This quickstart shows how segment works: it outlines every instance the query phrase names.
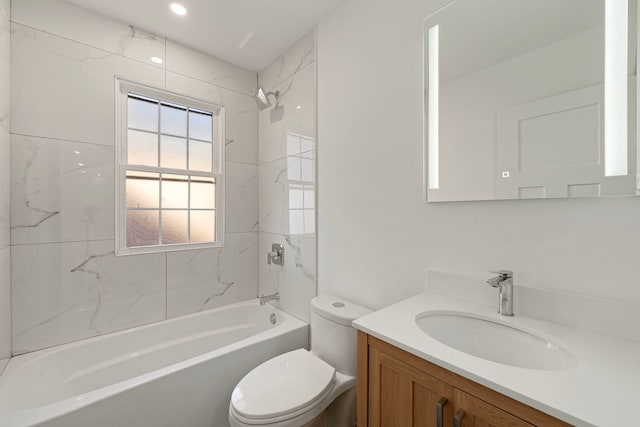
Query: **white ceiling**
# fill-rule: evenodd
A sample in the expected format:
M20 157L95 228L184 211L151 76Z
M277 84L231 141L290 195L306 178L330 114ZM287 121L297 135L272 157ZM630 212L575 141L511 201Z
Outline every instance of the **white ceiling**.
M325 16L345 0L175 0L187 7L188 11L187 16L177 16L169 10L170 0L67 0L73 3L155 34L166 37L252 71L260 71L287 48L316 25Z

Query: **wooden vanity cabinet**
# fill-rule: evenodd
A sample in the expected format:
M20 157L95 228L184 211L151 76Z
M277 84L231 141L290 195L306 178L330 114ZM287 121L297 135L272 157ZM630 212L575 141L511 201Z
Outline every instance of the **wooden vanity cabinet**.
M358 373L357 377L358 411L358 427L514 427L527 427L536 426L545 427L570 426L566 423L411 354L392 345L359 331L358 336ZM440 415L441 423L437 422Z

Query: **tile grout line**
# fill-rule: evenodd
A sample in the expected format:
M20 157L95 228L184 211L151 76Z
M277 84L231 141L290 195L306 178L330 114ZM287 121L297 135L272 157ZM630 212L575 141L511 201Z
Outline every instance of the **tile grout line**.
M35 135L15 132L8 135L15 136L27 138L34 138L55 141L63 143L82 144L90 145L98 147L103 147L109 149L115 150L115 145L110 145L92 142L82 141L70 139L65 139L47 136ZM225 163L229 163L250 166L259 166L259 164L255 163L246 162L233 160L226 160Z
M297 154L284 156L285 157L281 157L274 159L268 160L263 162L259 162L257 166L261 166L265 165L279 161L291 158L297 158L304 154L315 153L317 153L317 149L315 147L314 149L301 152ZM311 160L315 162L315 158L312 158L307 160Z
M83 141L70 139L65 139L47 136L34 135L16 132L12 132L11 135L14 136L18 136L28 138L34 138L43 139L62 142L82 144L93 145L93 146L104 147L115 149L115 145L102 144L100 143Z
M46 245L58 245L67 244L86 243L107 242L116 241L112 237L111 239L107 238L108 239L98 239L76 240L66 240L58 241L38 242L13 243L2 248L0 248L0 252L1 251L8 248L15 247L31 246ZM254 234L260 232L257 230L247 230L245 231L228 231L224 234ZM183 250L196 250L198 249L186 248ZM203 249L211 249L209 248L200 248ZM164 252L155 252L158 253L166 253Z
M277 236L289 237L305 239L310 240L316 240L316 237L312 237L299 235L294 234L280 233L265 231L260 230L259 233L267 234Z
M156 65L150 64L145 61L103 48L81 41L74 39L16 21L10 20L11 24L18 25L50 36L55 37L72 42L129 60L134 61L141 64L160 69L165 71L165 88L166 86L166 73L172 73L195 80L213 86L234 92L251 98L251 94L232 88L213 83L209 81L205 80L167 68L166 63L166 42L167 38L164 38L165 42L165 63L163 68ZM252 73L254 73L250 71L227 62L219 58L206 54L203 54L208 57L222 62L227 65ZM112 21L120 23L120 21L114 20ZM156 38L160 36L152 34ZM140 30L137 26L133 28ZM185 46L184 48L191 49ZM175 43L183 46L176 42Z

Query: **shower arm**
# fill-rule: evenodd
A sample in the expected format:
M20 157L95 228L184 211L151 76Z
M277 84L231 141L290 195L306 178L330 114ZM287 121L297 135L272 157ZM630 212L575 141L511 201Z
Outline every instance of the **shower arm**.
M267 98L271 95L273 95L276 101L276 103L275 107L277 107L279 106L280 92L279 90L274 92L273 91L265 93L265 97L267 97Z

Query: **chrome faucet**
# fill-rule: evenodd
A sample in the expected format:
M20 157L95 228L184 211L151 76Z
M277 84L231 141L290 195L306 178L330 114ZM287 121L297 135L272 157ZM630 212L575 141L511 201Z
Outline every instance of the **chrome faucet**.
M280 295L279 292L276 292L276 293L269 295L265 296L263 293L260 297L260 305L264 306L266 303L266 302L274 300L278 300L280 299Z
M505 316L513 316L513 272L506 270L492 271L491 272L499 275L486 280L488 284L495 288L499 288L499 298L498 313Z

